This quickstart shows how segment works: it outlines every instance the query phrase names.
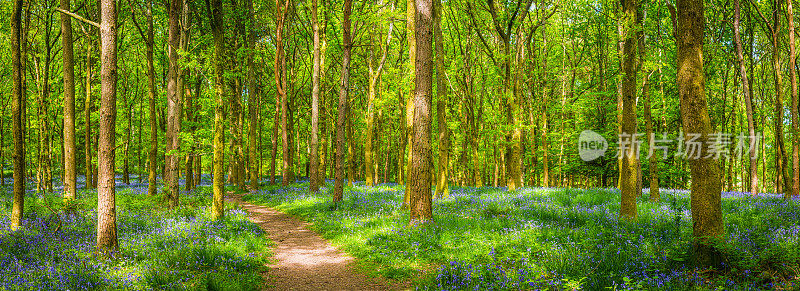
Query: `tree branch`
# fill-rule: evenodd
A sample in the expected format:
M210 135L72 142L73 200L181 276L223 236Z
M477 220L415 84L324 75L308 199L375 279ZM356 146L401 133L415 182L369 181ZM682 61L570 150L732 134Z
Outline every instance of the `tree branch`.
M100 25L97 23L87 19L69 11L62 9L58 7L54 9L62 13L70 16L78 20L86 23L96 27L99 29Z

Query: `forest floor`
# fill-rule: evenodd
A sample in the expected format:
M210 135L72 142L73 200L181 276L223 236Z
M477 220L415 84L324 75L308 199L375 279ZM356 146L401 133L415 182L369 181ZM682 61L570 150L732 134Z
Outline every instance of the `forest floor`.
M451 187L450 196L433 201L433 223L421 228L408 228L408 210L402 206L404 194L403 185L385 184L369 187L360 182L345 188L343 201L331 202L332 179L317 193L310 193L307 180L283 187L267 185L242 197L243 201L287 213L311 224L296 229L311 229L356 259L368 274L409 283L422 290L767 290L800 290L800 199L787 201L777 194L762 194L752 198L749 193L727 192L721 193L726 235L716 246L722 252L725 262L720 268L695 267L692 262L692 229L689 191L662 189L660 202L650 202L644 192L637 202L639 217L635 222L619 221L620 194L617 189L522 188L515 191L494 187ZM268 230L277 246L274 251L278 260L287 255L280 233ZM259 219L280 221L266 216Z
M309 224L287 214L268 207L259 206L243 202L240 195L231 195L229 202L237 203L249 213L249 220L261 227L275 244L274 251L274 260L266 275L267 281L267 289L282 290L395 290L408 289L407 283L393 282L380 278L371 278L358 271L358 266L354 258L342 252L309 228Z

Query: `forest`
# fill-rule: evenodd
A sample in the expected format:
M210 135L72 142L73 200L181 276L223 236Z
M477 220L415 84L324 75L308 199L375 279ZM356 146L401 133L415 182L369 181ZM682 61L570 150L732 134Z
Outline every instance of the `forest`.
M0 290L291 290L797 290L800 286L800 131L794 0L227 0L11 0L0 2L0 267Z

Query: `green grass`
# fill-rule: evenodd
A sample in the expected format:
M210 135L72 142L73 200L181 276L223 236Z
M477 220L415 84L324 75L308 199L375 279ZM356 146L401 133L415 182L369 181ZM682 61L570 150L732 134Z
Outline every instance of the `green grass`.
M403 189L399 186L383 185L372 188L359 185L346 190L343 202L331 204L330 183L317 194L309 194L306 182L285 188L271 187L244 198L250 202L270 206L298 216L312 223L318 232L359 259L369 272L386 277L413 281L417 287L436 289L613 289L747 289L798 288L800 275L800 203L771 196L753 198L735 193L723 194L723 208L728 239L718 246L724 250L725 267L717 270L696 270L691 263L691 216L687 191L663 191L662 203L649 203L642 197L638 203L639 220L631 223L618 220L619 194L617 190L543 189L524 189L514 192L493 188L454 188L450 197L434 201L434 224L424 228L408 228L409 216L402 206Z
M9 231L10 193L0 189L0 263L7 267L0 271L0 290L26 290L30 288L88 290L256 290L265 283L262 274L272 258L272 242L268 240L258 226L248 221L245 211L227 206L225 219L213 222L210 217L211 187L200 187L193 192L181 194L181 208L166 210L163 196L152 197L146 195L146 185L132 188L117 188L117 220L120 251L109 258L101 258L94 255L97 195L95 191L81 191L75 205L75 215L58 211L63 207L59 193L40 195L30 193L26 197L24 229L14 232Z

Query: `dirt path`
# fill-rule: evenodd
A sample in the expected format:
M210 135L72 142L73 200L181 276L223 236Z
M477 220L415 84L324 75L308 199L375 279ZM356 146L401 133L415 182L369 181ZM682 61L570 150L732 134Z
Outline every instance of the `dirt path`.
M383 279L368 277L356 271L354 259L336 248L309 228L310 225L290 215L270 208L242 202L240 197L232 197L227 201L237 203L250 214L250 220L259 225L276 244L274 251L277 262L270 266L270 270L266 273L268 290L397 290L408 289L408 285L392 284Z

